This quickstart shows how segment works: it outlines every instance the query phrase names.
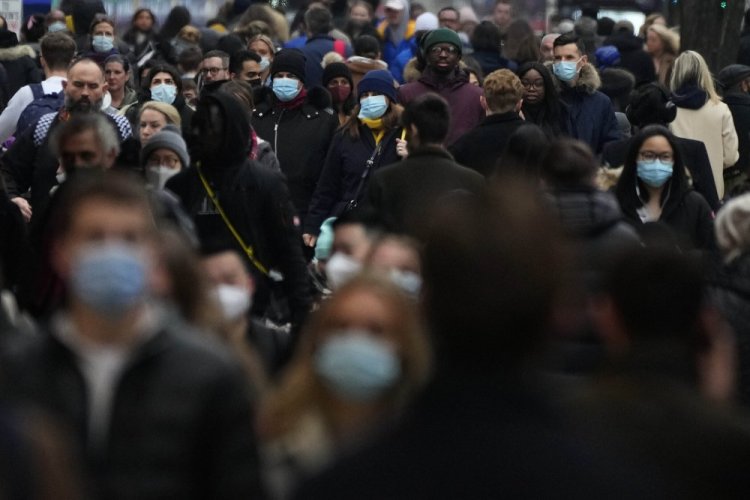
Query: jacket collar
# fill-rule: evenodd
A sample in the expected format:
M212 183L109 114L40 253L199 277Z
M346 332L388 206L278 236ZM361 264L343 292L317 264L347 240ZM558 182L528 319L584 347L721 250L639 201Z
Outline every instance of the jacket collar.
M443 147L431 146L423 146L414 151L410 151L408 159L420 157L435 157L435 156L453 161L454 161L454 157Z
M480 126L485 126L492 125L500 123L506 123L518 121L523 121L520 117L517 112L513 111L508 112L491 114L485 117L480 124Z

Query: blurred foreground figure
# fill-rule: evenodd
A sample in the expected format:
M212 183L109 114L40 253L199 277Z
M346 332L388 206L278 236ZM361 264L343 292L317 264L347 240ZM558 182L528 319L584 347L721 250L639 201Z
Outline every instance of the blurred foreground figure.
M459 198L456 203L446 203L434 214L435 229L427 241L423 263L425 313L435 343L436 375L401 426L365 451L341 461L339 465L306 484L299 493L298 498L529 498L594 498L635 496L633 483L626 482L624 465L596 452L586 440L573 433L545 393L545 388L530 360L542 345L564 266L556 230L530 190L507 180L501 193Z
M605 292L596 318L609 356L608 366L592 383L588 392L571 406L578 411L579 423L615 452L622 453L630 463L639 463L644 467L639 479L643 484L663 483L667 487L666 498L746 498L750 487L750 478L746 472L746 464L750 463L750 425L727 404L733 394L736 360L734 340L725 323L705 303L704 271L698 261L669 248L634 250L615 264L604 285Z
M248 388L240 367L223 349L179 322L169 320L152 298L151 283L158 281L160 269L156 258L154 222L145 190L135 182L111 173L92 174L72 179L59 203L55 223L58 231L52 243L51 264L64 283L68 300L52 319L44 336L19 339L25 343L9 350L2 363L7 392L46 411L69 431L87 468L91 498L123 499L198 498L255 498L259 488Z

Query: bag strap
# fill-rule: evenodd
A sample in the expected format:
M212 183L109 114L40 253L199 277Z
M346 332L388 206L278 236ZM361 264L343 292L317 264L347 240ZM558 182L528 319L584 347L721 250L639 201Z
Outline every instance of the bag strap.
M196 168L202 183L205 190L227 227L255 267L264 275L269 276L269 272L265 266L255 257L253 247L246 244L227 216L220 204L213 190L210 186L202 172L200 165L197 163Z
M367 161L356 190L353 196L352 201L357 202L359 198L361 192L372 168L374 164L376 159L379 158L380 154L382 150L382 145L383 141L377 144L377 145L371 156Z
M33 100L37 100L45 96L43 87L41 83L34 83L29 85L30 89L32 93Z

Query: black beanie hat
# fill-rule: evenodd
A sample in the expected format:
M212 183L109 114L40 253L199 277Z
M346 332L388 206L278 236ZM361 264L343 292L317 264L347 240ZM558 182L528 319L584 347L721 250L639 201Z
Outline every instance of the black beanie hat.
M282 71L291 73L299 78L305 84L305 69L306 57L299 49L283 49L275 54L271 67L270 73L272 77L277 73Z
M327 65L324 70L322 78L322 83L325 87L333 79L339 77L344 77L352 88L354 86L351 72L347 65L341 62L335 62Z

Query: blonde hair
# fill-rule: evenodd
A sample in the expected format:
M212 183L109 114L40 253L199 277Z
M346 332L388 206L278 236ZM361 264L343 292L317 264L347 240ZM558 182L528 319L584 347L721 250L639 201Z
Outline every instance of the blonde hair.
M168 124L173 124L181 128L181 118L179 113L174 106L162 102L154 101L148 101L142 105L139 114L139 120L143 111L150 109L158 112L164 115Z
M691 50L687 50L680 55L674 62L670 84L670 91L676 92L685 85L690 84L694 84L706 92L710 101L717 103L722 100L716 92L712 76L704 59L699 53Z
M656 34L661 39L663 46L664 53L668 53L676 56L679 52L680 38L677 34L666 27L661 25L656 24L649 27L647 30Z
M263 404L260 411L260 431L268 437L277 437L288 431L310 410L318 410L328 422L332 420L331 409L327 407L324 388L314 368L314 355L324 334L338 327L336 313L337 305L357 293L366 293L378 298L396 317L398 327L392 333L398 340L402 371L401 379L385 397L385 403L390 412L397 413L403 406L427 380L431 363L431 351L414 303L405 296L403 292L387 279L372 275L362 275L349 282L337 291L311 318L302 336L294 357L283 376L280 386Z
M650 27L655 25L655 21L660 18L666 19L664 15L658 11L654 13L650 14L645 18L644 22L639 31L639 37L645 38L646 33ZM661 25L656 24L660 27Z
M519 78L511 71L507 69L501 69L491 72L485 79L483 85L485 99L489 108L492 112L499 113L507 112L513 110L515 105L523 98L524 88Z

